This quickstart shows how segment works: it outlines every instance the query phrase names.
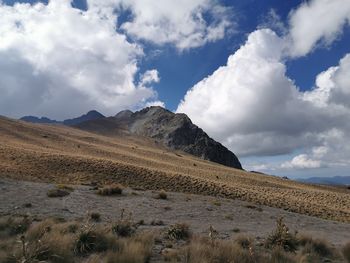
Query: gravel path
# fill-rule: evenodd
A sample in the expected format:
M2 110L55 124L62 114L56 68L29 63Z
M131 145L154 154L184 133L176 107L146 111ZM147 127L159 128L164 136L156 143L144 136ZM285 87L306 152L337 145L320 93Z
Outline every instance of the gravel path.
M315 237L324 238L336 245L340 245L350 241L350 224L335 222L294 213L274 208L259 206L246 202L228 199L178 193L168 193L168 200L155 199L157 192L128 189L125 190L122 196L107 197L99 196L88 186L75 186L75 190L68 196L60 198L48 198L46 194L48 190L55 187L51 184L17 181L0 178L0 215L16 214L20 215L28 214L43 218L55 216L70 219L85 218L89 212L99 212L105 221L112 221L119 218L122 209L131 214L134 221L144 220L146 227L160 228L174 223L183 222L188 223L194 233L207 234L211 224L219 233L222 238L234 237L238 232L250 235L257 238L265 237L275 228L275 219L282 215L292 232L296 230L300 233L308 233ZM160 220L164 222L164 226L150 226L150 222ZM30 202L31 207L24 207Z

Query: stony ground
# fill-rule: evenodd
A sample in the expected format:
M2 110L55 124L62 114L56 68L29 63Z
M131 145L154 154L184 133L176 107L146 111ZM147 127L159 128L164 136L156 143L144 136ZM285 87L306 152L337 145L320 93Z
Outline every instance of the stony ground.
M315 237L324 238L337 246L350 241L350 224L336 222L294 213L274 208L263 206L258 206L244 201L178 193L167 192L167 200L157 199L157 192L138 189L125 189L122 196L98 196L92 186L74 186L75 190L69 196L58 198L47 198L47 191L56 187L52 184L18 181L0 178L0 215L19 215L28 214L43 218L56 216L70 219L85 218L89 213L94 212L100 213L104 221L112 221L119 218L122 210L131 215L134 221L144 220L146 228L163 228L172 224L182 222L188 223L194 233L207 235L210 224L214 227L222 238L229 238L234 237L240 233L247 234L258 239L267 236L275 227L276 218L283 216L291 231L310 234ZM163 225L157 226L151 225L152 221L162 221Z

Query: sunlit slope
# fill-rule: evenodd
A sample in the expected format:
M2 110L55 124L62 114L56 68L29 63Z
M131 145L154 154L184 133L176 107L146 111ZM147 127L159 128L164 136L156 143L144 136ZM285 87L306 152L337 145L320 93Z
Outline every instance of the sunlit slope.
M330 187L313 186L271 176L246 172L202 160L181 152L169 151L148 138L136 137L121 134L108 137L63 126L31 124L0 117L0 176L28 180L69 183L85 183L96 182L100 184L107 184L111 182L119 182L126 185L142 187L150 189L160 189L233 198L237 198L301 213L339 221L350 222L350 190Z

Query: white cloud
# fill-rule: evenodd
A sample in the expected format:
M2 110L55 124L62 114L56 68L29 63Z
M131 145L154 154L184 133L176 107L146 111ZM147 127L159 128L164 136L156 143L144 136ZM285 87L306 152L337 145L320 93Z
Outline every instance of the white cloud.
M144 73L141 77L141 79L140 84L145 85L153 83L158 83L160 81L159 72L157 70L153 69L154 70L149 70Z
M328 45L334 41L342 32L344 26L350 23L350 1L346 0L313 0L309 1L306 1L290 14L290 36L292 41L291 56L303 56L312 51L315 46L319 44L324 45Z
M144 85L157 80L158 74L153 74L153 79L149 79L143 83L135 84L134 80L138 70L137 61L143 54L142 47L127 41L125 36L116 32L115 23L116 17L105 18L93 10L83 11L72 8L69 0L51 0L48 5L38 3L33 5L27 4L16 4L12 6L0 4L0 107L2 114L17 117L25 114L44 115L60 119L73 116L94 108L100 110L106 114L111 114L156 97L155 90Z
M281 168L292 169L302 169L319 168L321 167L321 163L319 160L315 160L308 158L309 157L305 154L301 154L293 158L291 161L283 163L281 166Z
M283 61L285 52L288 42L284 39L277 36L273 31L266 29L261 29L250 34L246 43L241 48L228 58L227 65L221 67L212 74L198 83L188 91L183 100L179 105L177 111L186 113L197 124L240 156L290 154L297 149L305 152L281 166L285 169L291 167L302 169L338 165L350 165L350 147L343 143L350 140L350 107L349 103L350 55L344 57L338 66L332 67L318 76L315 88L308 92L301 92L286 75L286 67Z
M278 154L291 151L305 140L308 134L304 134L304 126L308 126L307 119L308 112L304 113L310 107L309 103L300 99L300 94L291 80L287 78L285 74L286 68L281 59L285 46L283 39L279 38L273 31L266 29L261 29L250 34L246 43L234 54L229 57L226 66L221 67L210 76L195 85L192 89L188 91L184 99L180 104L177 111L187 113L195 123L204 128L210 135L224 143L240 155L261 154ZM294 137L298 137L297 142Z
M132 11L132 20L124 22L119 26L129 35L136 39L149 41L158 45L169 44L173 44L180 50L184 50L201 46L209 42L213 42L223 38L227 30L233 30L233 25L230 15L230 8L222 6L215 0L179 0L175 1L171 0L112 0L106 1L92 0L88 0L88 3L91 8L97 9L108 16L111 15L112 10L118 10L117 13L121 13L126 10Z

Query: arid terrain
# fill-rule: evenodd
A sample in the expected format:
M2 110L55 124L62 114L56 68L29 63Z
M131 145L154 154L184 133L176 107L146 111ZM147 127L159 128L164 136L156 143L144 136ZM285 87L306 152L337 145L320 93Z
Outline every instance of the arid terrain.
M117 136L104 136L64 126L31 124L5 118L0 118L0 177L39 182L74 184L84 184L95 183L102 185L113 183L119 183L131 187L140 187L150 190L162 190L194 194L198 194L249 201L259 205L264 205L302 214L349 223L350 219L350 195L349 190L341 188L312 185L300 183L277 177L242 171L199 159L182 152L171 151L147 138L124 135L121 133Z
M120 130L103 135L61 125L33 124L1 117L0 125L0 261L9 262L88 262L193 262L345 262L349 252L350 228L350 191L345 188L304 184L281 178L227 167L200 159L179 151L170 150L149 138L127 134Z

